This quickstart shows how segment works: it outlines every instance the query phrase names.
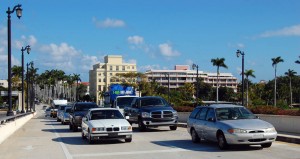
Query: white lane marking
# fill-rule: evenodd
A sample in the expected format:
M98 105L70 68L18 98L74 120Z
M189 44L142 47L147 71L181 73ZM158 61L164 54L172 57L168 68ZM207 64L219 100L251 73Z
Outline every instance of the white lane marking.
M58 139L59 143L61 146L63 150L64 154L65 155L67 159L73 159L72 155L71 155L66 146L62 141L59 135L56 131L56 130L52 124L51 126L54 130L55 134Z

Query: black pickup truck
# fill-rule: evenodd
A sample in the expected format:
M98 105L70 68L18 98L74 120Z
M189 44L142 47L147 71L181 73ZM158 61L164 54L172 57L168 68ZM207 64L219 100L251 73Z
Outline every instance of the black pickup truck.
M70 116L69 129L74 131L78 131L78 127L81 127L82 121L82 119L87 113L90 108L98 108L98 105L96 103L90 102L77 102L72 105L70 113L69 112Z
M128 121L131 123L137 123L139 127L140 131L144 131L147 127L168 126L169 126L171 130L175 130L177 129L178 119L177 111L174 110L169 104L166 100L161 97L155 96L147 96L143 97L136 97L132 102L132 103L130 107L125 107L124 110L124 115L129 117Z

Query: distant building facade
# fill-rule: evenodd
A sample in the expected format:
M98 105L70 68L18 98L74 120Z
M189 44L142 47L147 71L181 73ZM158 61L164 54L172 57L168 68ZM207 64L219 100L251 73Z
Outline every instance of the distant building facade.
M104 57L104 63L100 63L93 65L93 69L89 71L90 94L92 96L96 96L96 101L99 105L100 98L99 93L106 90L112 83L121 83L121 81L115 79L117 78L116 74L118 73L122 73L137 72L136 64L128 63L123 63L123 59L121 55L108 55Z
M196 82L197 72L196 70L190 70L189 66L187 65L175 65L175 66L174 70L149 70L145 72L145 76L146 75L149 82L154 80L159 83L163 86L168 87L168 79L170 84L170 89L174 89L182 86L186 83L192 83ZM233 88L234 92L237 92L237 88L238 84L236 76L235 78L231 73L220 73L219 76L219 87L224 87ZM203 82L211 85L214 87L218 86L217 85L217 73L211 73L200 71L198 69L198 77L203 79Z
M6 80L0 80L0 86L5 87L3 88L8 88L8 81Z

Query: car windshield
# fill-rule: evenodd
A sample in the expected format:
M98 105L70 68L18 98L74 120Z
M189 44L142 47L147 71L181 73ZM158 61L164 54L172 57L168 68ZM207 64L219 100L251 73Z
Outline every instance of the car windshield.
M164 99L160 98L144 98L140 100L141 104L142 107L153 106L168 106L166 101Z
M120 112L121 111L115 110L95 110L91 112L91 120L106 119L124 119L124 118Z
M115 99L117 100L117 105L119 108L123 108L127 106L130 106L132 102L135 97L123 97Z
M254 119L256 118L254 114L247 109L243 107L228 107L224 108L220 108L216 109L216 115L218 120L230 120L247 119Z
M66 108L65 111L66 113L70 113L71 109L72 108Z
M61 105L60 108L60 110L64 110L66 106L67 105Z
M86 111L90 109L91 108L95 108L99 107L95 104L90 104L86 103L84 104L76 104L75 109L77 111Z

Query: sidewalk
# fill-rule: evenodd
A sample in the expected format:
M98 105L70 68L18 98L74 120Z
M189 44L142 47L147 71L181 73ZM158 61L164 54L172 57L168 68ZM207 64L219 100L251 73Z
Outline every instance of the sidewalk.
M285 132L276 132L278 133L277 136L276 141L279 141L291 143L300 144L300 134L289 133ZM179 123L178 125L179 127L183 127L186 128L187 126L187 124L185 123Z

